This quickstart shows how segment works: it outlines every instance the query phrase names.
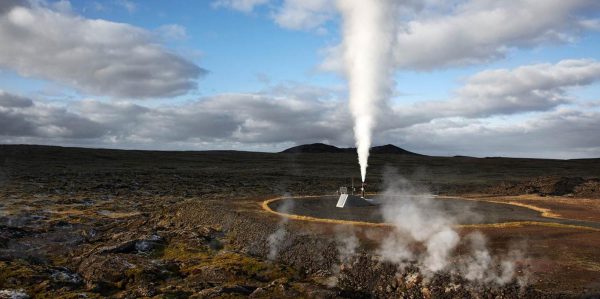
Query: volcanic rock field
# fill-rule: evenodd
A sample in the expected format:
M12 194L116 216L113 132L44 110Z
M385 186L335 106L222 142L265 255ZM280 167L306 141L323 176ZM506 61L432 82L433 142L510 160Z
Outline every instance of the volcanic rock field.
M600 294L600 204L595 183L600 176L600 160L557 160L455 157L434 157L397 153L373 153L370 159L369 193L378 194L386 189L386 177L390 169L433 196L438 208L457 219L455 228L462 240L476 232L486 238L491 256L507 256L513 245L518 244L521 255L515 258L511 277L501 283L464 277L449 269L427 274L415 263L398 264L385 258L381 243L392 231L377 208L339 210L334 207L338 187L349 184L351 176L359 177L355 153L261 153L224 151L186 152L134 151L15 145L0 145L0 298L101 298L105 297L194 298L248 297L259 298L303 297L308 298L391 298L576 298ZM448 259L455 265L471 252L466 243L459 243ZM282 213L313 217L308 219L285 217ZM423 245L416 242L411 250L418 253ZM284 209L283 204L291 199L297 202ZM265 209L265 200L284 198L269 203ZM318 219L333 219L339 222L323 222Z

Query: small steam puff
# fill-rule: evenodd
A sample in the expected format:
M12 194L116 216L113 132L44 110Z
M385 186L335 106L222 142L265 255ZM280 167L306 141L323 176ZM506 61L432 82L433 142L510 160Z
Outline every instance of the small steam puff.
M356 251L359 246L359 241L355 234L353 230L346 228L337 227L336 237L338 254L339 259L341 263L348 262L355 255Z
M487 248L485 237L479 232L475 232L466 236L464 239L470 243L470 255L462 258L458 263L458 267L455 270L468 280L475 281L486 282L484 283L494 282L501 285L511 282L516 275L516 262L525 259L522 247L525 246L521 244L509 249L508 253L504 256L495 257L490 254ZM524 285L526 284L527 277L525 275L517 277L519 284ZM499 264L499 268L494 266Z
M287 234L286 225L288 221L288 217L281 217L277 227L276 231L269 235L267 239L269 250L267 257L270 260L275 260L284 241ZM293 208L294 203L290 200L284 200L282 205L276 210L281 213L288 214Z
M373 128L375 127L378 108L391 93L393 68L392 63L393 56L392 47L396 34L393 13L399 1L389 0L366 1L362 0L337 0L337 6L343 18L343 41L342 46L344 51L345 71L349 86L350 108L354 121L354 131L362 180L365 181Z
M384 260L397 264L402 268L410 264L418 267L423 276L430 277L436 272L445 271L459 275L470 281L486 283L492 282L502 285L511 282L516 276L516 263L524 259L523 250L519 247L511 248L506 255L493 256L487 247L485 237L478 231L465 236L461 241L460 235L452 228L456 223L456 219L445 213L443 209L429 193L413 186L409 181L394 174L389 173L385 176L387 188L383 195L382 214L386 222L393 224L394 230L384 238L377 252ZM468 244L469 254L457 258L453 258L454 251L459 244ZM516 277L521 285L526 284L526 276Z
M336 250L337 248L339 263L341 264L334 263L331 268L332 276L329 277L326 283L329 287L333 287L337 286L338 282L338 278L340 274L340 265L345 263L349 263L356 255L356 251L359 247L360 243L359 239L355 236L354 228L346 226L335 226L336 246Z

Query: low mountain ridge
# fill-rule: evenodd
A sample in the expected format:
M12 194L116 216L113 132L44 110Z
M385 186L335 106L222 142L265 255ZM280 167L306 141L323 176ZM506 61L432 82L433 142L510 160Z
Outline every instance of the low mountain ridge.
M344 150L335 146L329 145L322 143L315 143L311 144L307 144L295 146L287 149L280 153L340 153L344 152Z
M356 148L339 148L335 146L329 145L322 143L315 143L311 144L305 144L292 147L285 150L280 153L356 153ZM417 153L411 152L391 144L380 146L376 146L371 148L370 152L376 154L398 154L407 155L424 156Z

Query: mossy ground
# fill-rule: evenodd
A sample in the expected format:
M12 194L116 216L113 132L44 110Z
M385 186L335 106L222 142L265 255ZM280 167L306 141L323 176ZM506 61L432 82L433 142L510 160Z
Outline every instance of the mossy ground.
M297 277L297 271L289 267L276 263L225 249L217 251L211 249L207 247L194 247L181 243L173 243L164 248L162 252L162 258L179 264L181 273L185 275L193 275L209 269L223 273L226 277L227 283L236 284L259 284L283 278L290 279Z
M319 195L332 193L359 173L355 154L285 154L234 152L176 152L122 151L34 146L0 146L1 176L0 181L0 289L22 289L32 297L49 298L101 297L105 294L115 297L185 298L213 288L243 286L249 289L264 290L262 297L309 297L309 287L325 291L323 276L310 276L318 271L329 272L332 263L337 263L335 246L323 245L334 239L324 233L334 231L332 227L320 227L318 231L305 224L290 222L290 236L314 234L293 244L288 255L273 262L265 259L266 237L276 229L280 217L262 211L258 203L266 199L283 195ZM487 159L373 154L370 160L369 187L374 191L381 190L387 168L398 169L401 175L434 193L445 194L479 193L503 181L519 181L542 175L600 177L600 159L559 161L553 160L493 158ZM556 270L545 277L544 289L550 292L568 290L581 294L592 274L598 274L597 234L574 232L568 228L527 227L483 228L491 243L516 236L532 239L532 249L548 267ZM164 234L166 241L149 253L99 253L98 249L154 233ZM65 267L83 277L84 282L75 286L63 286L52 281L50 269ZM556 206L544 206L552 210L569 205L573 207L567 215L585 215L585 220L593 220L598 211L574 203L568 198L567 202L556 202ZM107 291L92 283L111 270L115 272L115 287ZM101 267L129 263L135 266L121 272ZM204 229L210 231L209 235L196 238L186 237ZM566 259L571 259L571 270L555 267ZM234 292L217 294L222 297L241 295ZM222 234L213 236L211 227L217 227ZM88 266L97 268L85 275ZM545 205L550 202L548 198L540 199Z

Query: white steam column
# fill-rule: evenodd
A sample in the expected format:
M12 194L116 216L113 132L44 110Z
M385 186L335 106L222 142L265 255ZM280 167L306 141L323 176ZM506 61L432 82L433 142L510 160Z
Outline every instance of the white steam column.
M343 20L343 43L345 71L349 86L350 108L354 121L354 131L361 173L362 182L365 182L368 163L369 152L372 142L372 133L377 121L378 111L389 95L392 87L393 59L392 48L395 38L394 12L398 1L392 0L337 0L337 6L341 13Z

